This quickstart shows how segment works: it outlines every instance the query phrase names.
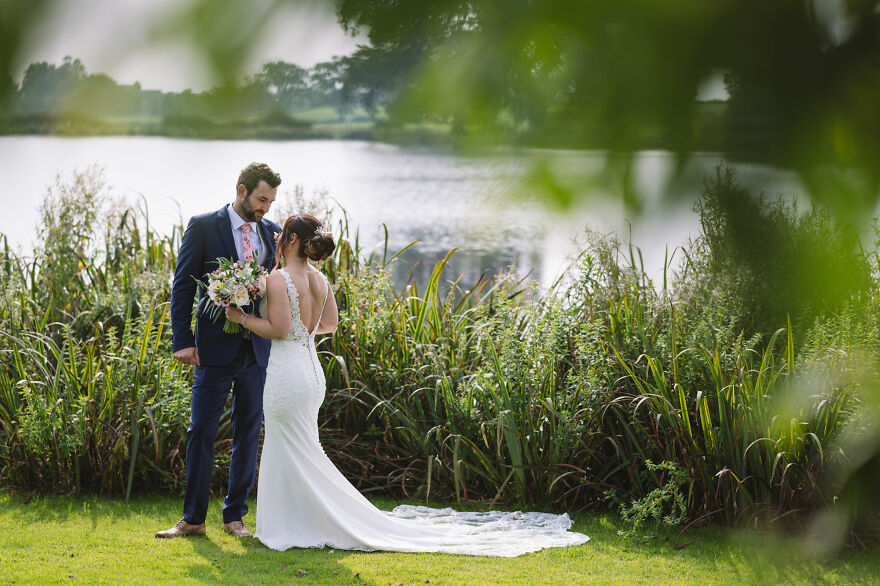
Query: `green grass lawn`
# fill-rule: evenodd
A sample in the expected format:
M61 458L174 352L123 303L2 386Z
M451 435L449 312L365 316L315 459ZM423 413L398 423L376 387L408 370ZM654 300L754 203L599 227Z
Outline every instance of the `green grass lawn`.
M128 504L117 498L89 497L37 497L27 503L22 497L0 495L0 583L104 582L117 583L150 583L154 582L243 584L288 583L427 584L457 584L710 583L880 583L880 556L878 551L846 551L822 561L806 559L798 554L798 540L748 531L708 528L688 532L696 542L683 550L674 550L671 537L635 544L616 535L621 526L612 514L575 514L575 530L588 534L592 541L579 547L547 550L510 559L434 554L365 553L324 550L292 550L281 553L270 550L254 539L235 539L220 531L220 499L213 499L208 519L208 537L167 540L154 539L154 531L172 526L180 517L180 499L164 496L138 497ZM375 502L384 509L394 507L394 501L380 500ZM253 514L248 519L253 530Z

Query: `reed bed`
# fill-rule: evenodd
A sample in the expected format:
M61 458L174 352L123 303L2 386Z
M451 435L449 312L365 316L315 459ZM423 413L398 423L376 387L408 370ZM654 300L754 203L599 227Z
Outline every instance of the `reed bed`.
M850 465L844 436L867 428L862 390L871 385L878 352L878 302L859 285L835 305L793 309L783 323L756 323L745 314L753 292L730 283L750 281L704 238L686 250L686 261L658 288L646 278L637 250L591 232L568 274L548 291L505 274L466 286L445 271L448 257L436 264L427 283L391 283L389 250L366 256L342 216L335 255L322 267L334 286L341 313L338 332L318 339L318 350L327 374L328 394L319 425L328 454L359 488L426 501L475 501L574 510L640 500L672 480L669 467L647 466L647 461L673 463L690 521L794 520L830 504L841 491L838 472ZM119 493L181 489L191 371L171 358L168 300L181 227L162 237L151 228L145 205L118 208L99 238L90 228L107 194L97 171L90 170L58 185L46 198L42 244L32 260L14 254L4 238L0 263L0 471L4 485L24 491ZM215 489L223 490L230 448L228 410L218 436ZM832 228L814 219L800 224L824 238ZM861 255L858 268L872 275L872 257ZM711 218L702 216L705 231L718 236ZM731 186L718 179L706 192Z

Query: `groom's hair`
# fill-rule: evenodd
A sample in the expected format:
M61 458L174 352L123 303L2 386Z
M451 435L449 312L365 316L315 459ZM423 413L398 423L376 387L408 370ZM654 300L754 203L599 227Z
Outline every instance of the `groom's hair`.
M280 175L274 172L269 166L264 163L259 163L253 162L241 171L236 186L243 185L247 188L246 195L250 195L262 179L272 188L277 188L281 181Z

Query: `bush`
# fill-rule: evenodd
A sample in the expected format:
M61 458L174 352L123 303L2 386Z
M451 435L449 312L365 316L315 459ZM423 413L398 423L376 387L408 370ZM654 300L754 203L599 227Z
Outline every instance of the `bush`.
M336 252L324 266L341 307L339 331L317 341L328 382L327 401L319 420L323 446L357 487L426 500L450 498L576 509L607 502L608 490L630 504L626 514L638 525L671 502L676 506L669 523L686 515L735 522L759 518L797 520L850 490L834 474L849 474L859 439L871 437L872 405L868 399L878 357L878 308L868 259L852 252L852 242L819 212L798 213L796 207L748 200L758 225L756 240L778 245L761 263L733 230L732 211L718 204L718 190L740 190L731 174L719 168L697 207L705 234L691 245L669 291L656 291L637 262L638 252L610 237L588 232L584 249L566 279L547 292L503 276L468 287L444 277L449 255L435 265L427 281L396 287L389 277L395 257L363 257L341 214ZM5 485L28 490L119 492L181 488L190 371L171 358L167 305L180 229L163 238L149 231L146 210L118 207L105 231L112 235L101 247L89 219L103 189L98 177L76 177L51 193L65 196L48 201L42 252L30 263L6 250L0 266L0 468ZM230 432L227 412L221 421L214 487L223 489ZM786 263L795 248L811 250L806 271ZM789 283L803 283L803 294L787 295ZM808 273L830 274L834 282L810 277Z

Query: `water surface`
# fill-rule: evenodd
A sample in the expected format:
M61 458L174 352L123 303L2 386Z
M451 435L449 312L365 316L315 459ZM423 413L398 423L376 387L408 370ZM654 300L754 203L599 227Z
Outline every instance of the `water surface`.
M408 147L361 141L219 141L149 137L96 137L0 136L0 171L6 180L0 229L27 254L33 250L39 205L56 176L96 164L102 166L112 192L146 199L153 225L164 233L182 219L231 203L239 170L251 161L265 161L282 175L278 208L284 207L285 195L299 185L308 197L322 192L343 206L366 248L381 244L384 224L389 230L391 250L420 240L395 273L398 281L413 273L420 278L451 248L459 248L450 265L449 276L465 274L465 282L474 282L481 273L495 273L513 265L522 274L530 274L547 284L562 270L574 249L570 241L587 225L602 231L614 231L642 248L648 272L657 278L662 270L664 250L686 243L700 228L690 206L699 193L700 178L711 171L721 158L713 154L694 155L685 169L683 186L673 204L660 205L661 195L670 188L675 162L671 154L660 151L639 152L634 163L634 184L646 198L641 213L625 212L613 185L596 185L590 175L605 166L607 155L596 151L498 151L488 156L465 156L443 148ZM768 194L795 194L803 191L793 174L764 165L736 165L745 185ZM571 188L579 203L560 213L543 204L546 197L536 186L524 181L536 164L546 166L559 182Z

